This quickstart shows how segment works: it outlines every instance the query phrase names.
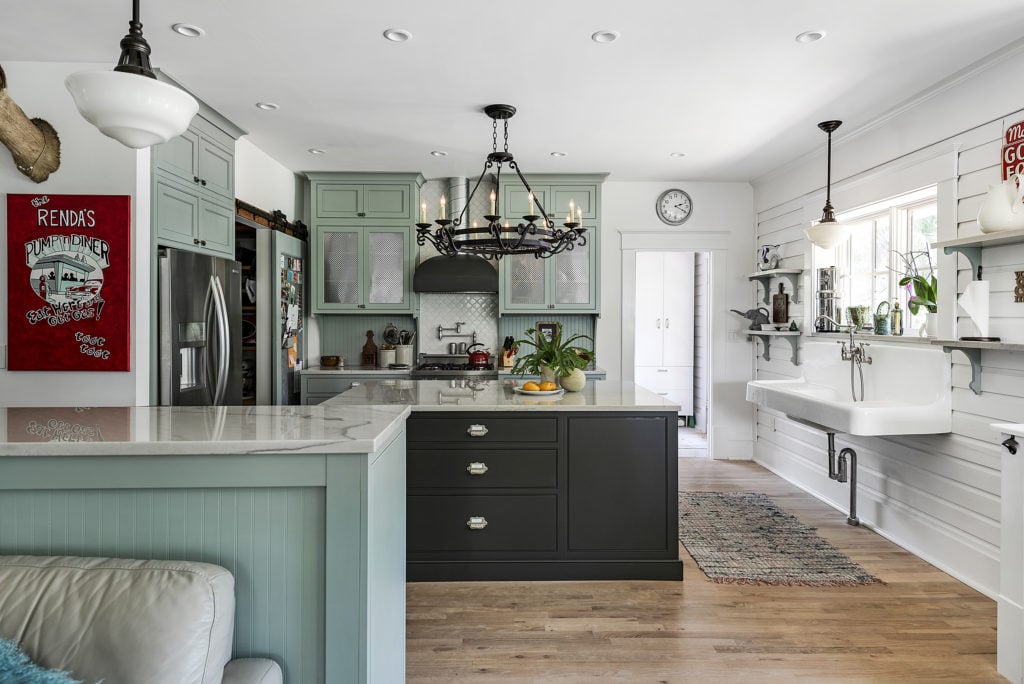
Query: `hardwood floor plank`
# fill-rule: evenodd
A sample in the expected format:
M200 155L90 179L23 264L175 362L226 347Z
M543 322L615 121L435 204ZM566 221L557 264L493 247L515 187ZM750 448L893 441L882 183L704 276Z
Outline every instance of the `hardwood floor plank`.
M683 548L684 582L534 582L412 583L407 586L407 681L421 684L458 681L476 684L534 682L570 683L603 680L635 683L772 682L1006 682L995 670L995 603L869 530L846 525L845 516L753 463L680 459L680 488L689 491L759 491L767 495L887 584L825 588L709 583Z

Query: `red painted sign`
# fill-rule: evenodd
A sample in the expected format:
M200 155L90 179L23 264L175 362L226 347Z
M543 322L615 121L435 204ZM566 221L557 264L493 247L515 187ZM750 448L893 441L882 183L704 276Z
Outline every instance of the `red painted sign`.
M11 194L7 196L8 238L8 366L10 370L111 371L130 371L130 292L131 236L130 195L41 195Z
M1024 176L1024 120L1007 127L1005 135L1005 143L1002 148L1002 179L1006 180L1012 175Z

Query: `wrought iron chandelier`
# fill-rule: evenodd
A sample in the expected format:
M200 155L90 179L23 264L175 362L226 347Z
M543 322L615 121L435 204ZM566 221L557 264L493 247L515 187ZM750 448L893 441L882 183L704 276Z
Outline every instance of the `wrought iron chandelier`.
M437 227L425 221L425 210L421 212L421 222L417 224L417 241L420 246L430 242L440 254L451 257L460 254L472 254L495 260L507 255L531 254L536 258L546 258L588 243L582 223L582 210L578 216L572 205L563 229L558 228L533 193L508 147L508 121L516 112L516 107L505 104L492 104L483 109L492 120L492 152L487 155L483 170L472 189L458 217L453 220L447 219L441 204L441 217L435 220ZM466 213L478 188L490 170L495 169L496 185L500 187L501 173L505 164L516 174L528 193L529 207L527 214L514 220L518 222L512 226L507 216L502 224L500 201L495 194L491 194L491 213L484 216L488 224L481 226L464 227ZM504 123L504 150L498 151L498 120Z

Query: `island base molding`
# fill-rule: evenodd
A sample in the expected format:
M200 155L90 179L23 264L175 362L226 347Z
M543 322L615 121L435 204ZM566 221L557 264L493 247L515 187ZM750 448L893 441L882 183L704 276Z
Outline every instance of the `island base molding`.
M665 560L639 561L456 561L442 562L420 561L407 563L407 582L469 581L579 581L602 580L637 580L678 581L683 579L682 561L676 560Z

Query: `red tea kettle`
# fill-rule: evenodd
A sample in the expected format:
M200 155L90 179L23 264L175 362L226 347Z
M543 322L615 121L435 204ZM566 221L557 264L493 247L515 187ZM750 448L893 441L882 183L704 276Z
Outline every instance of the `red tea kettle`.
M489 368L491 363L490 352L485 349L478 351L471 351L476 347L483 347L483 343L476 343L467 348L467 353L469 354L468 363L469 367L482 368Z

